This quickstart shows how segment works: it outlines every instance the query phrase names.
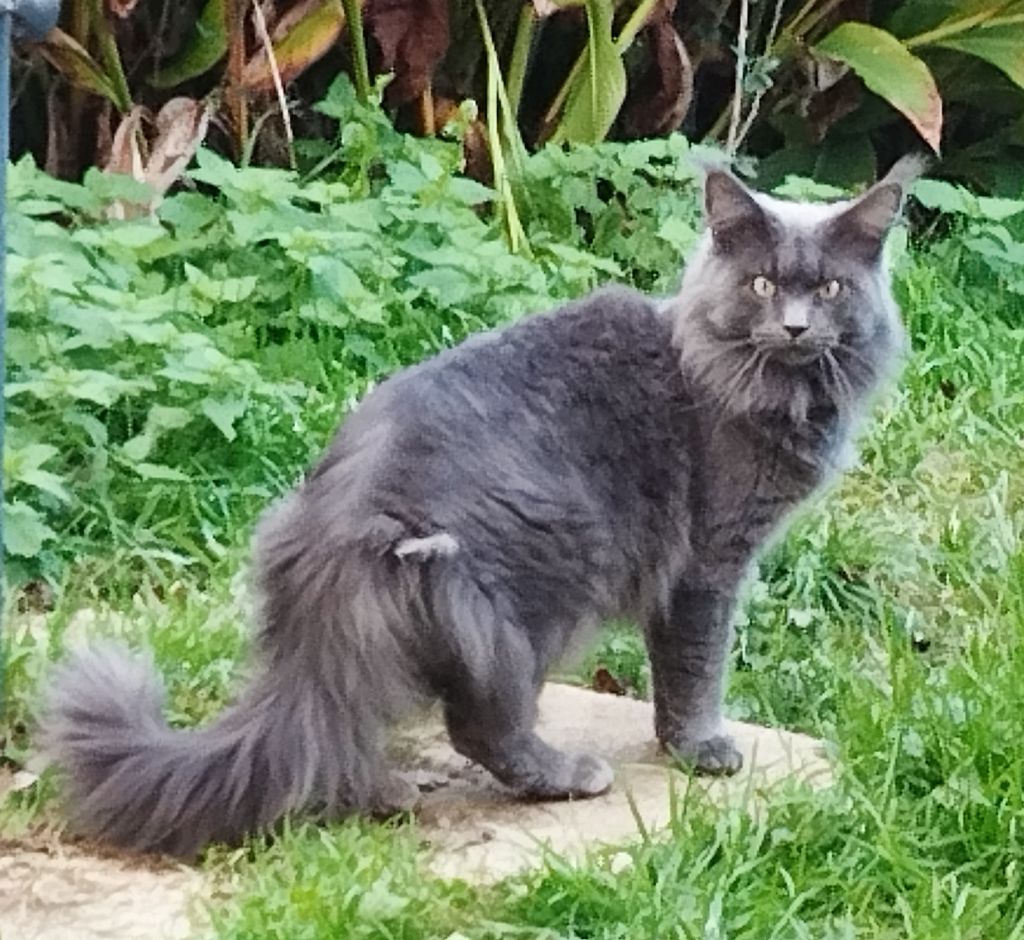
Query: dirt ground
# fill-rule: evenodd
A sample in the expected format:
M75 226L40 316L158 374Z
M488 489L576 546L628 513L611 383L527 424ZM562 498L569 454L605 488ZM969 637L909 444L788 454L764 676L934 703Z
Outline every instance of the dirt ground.
M579 857L590 845L624 842L637 835L636 811L653 832L668 822L671 791L680 792L686 780L667 765L653 742L651 705L635 700L550 684L541 699L540 734L557 746L594 750L610 759L617 769L616 787L595 800L544 804L517 804L490 776L453 753L439 724L429 722L405 733L399 743L409 775L422 787L422 805L417 817L424 837L423 865L434 873L482 882L494 880L536 863L542 845L570 857ZM0 940L181 940L201 934L203 900L212 897L213 884L196 869L50 840L0 842ZM831 770L819 742L804 736L734 722L730 728L745 756L745 769L733 778L695 781L718 802L756 803L758 790L784 777L798 776L816 787L831 781Z
M184 940L192 935L202 914L195 902L207 889L202 875L197 871L36 838L28 841L0 841L0 940Z

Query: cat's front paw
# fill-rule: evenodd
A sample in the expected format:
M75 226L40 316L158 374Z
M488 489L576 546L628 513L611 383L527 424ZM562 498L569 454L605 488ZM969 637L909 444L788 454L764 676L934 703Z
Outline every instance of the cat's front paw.
M716 776L728 776L736 773L743 767L743 755L737 748L732 737L723 734L696 741L667 742L665 746L667 751L688 769L701 774Z

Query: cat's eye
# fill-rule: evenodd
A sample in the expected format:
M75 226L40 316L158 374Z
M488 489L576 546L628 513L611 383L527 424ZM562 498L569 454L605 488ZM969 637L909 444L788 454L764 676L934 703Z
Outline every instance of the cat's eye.
M837 298L841 292L842 288L841 282L833 278L818 286L817 293L820 298L826 300L831 300Z
M756 295L765 299L769 299L773 297L776 291L776 286L771 280L761 275L757 275L753 280L751 284L751 288Z

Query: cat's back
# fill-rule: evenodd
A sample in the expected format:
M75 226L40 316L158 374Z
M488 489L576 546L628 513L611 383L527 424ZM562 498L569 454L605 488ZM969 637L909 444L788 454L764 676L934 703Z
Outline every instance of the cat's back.
M530 315L506 327L478 334L407 371L410 379L451 387L461 375L484 384L509 383L528 389L533 381L562 385L593 375L595 371L612 366L635 367L644 359L667 352L671 337L671 325L651 299L632 288L612 284L550 311Z
M307 488L330 490L331 500L367 498L376 503L396 493L411 501L436 502L438 495L489 483L535 491L560 479L563 492L575 483L582 487L581 474L603 464L611 473L617 463L637 457L629 435L657 437L665 417L665 397L678 396L679 375L671 345L671 321L649 297L629 288L612 285L549 312L531 315L506 327L475 335L456 346L394 375L370 393L346 419L324 457L307 482Z
M546 312L530 315L508 326L473 335L456 346L395 374L368 396L340 430L339 442L364 424L386 422L393 440L426 434L438 441L457 428L505 434L534 411L552 417L574 405L595 404L628 392L626 377L650 376L652 363L671 362L671 323L648 297L633 289L617 285L598 289L588 296Z

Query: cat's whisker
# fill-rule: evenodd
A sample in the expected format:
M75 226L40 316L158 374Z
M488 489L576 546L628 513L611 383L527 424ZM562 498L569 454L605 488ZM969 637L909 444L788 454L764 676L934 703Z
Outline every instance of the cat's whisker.
M828 365L828 373L838 398L841 400L837 403L844 406L855 399L856 393L852 384L844 373L840 365L832 351L826 351L823 361Z
M873 362L865 355L855 348L846 344L840 344L833 348L832 352L834 356L841 356L862 367L867 377L873 376L876 372L877 364Z

